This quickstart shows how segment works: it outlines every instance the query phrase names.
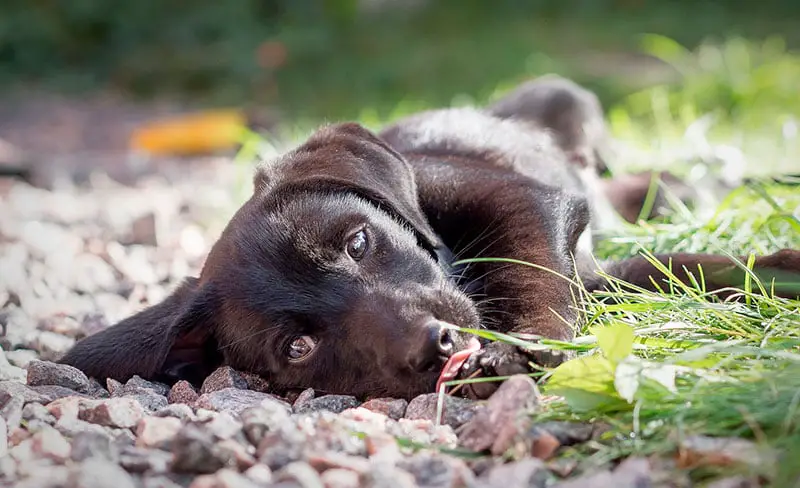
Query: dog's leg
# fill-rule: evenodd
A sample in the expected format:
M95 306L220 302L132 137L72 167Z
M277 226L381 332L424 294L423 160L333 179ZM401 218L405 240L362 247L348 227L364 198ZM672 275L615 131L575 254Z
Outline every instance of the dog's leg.
M586 230L589 217L588 205L585 200L554 187L543 185L511 171L461 166L440 161L419 161L419 171L432 173L419 178L420 202L433 227L459 259L484 258L500 260L468 264L464 280L479 290L478 296L472 297L479 306L485 326L497 331L531 334L550 339L571 340L574 334L573 326L577 319L574 254L580 238ZM469 361L468 369L483 368L486 374L503 375L528 371L531 359L517 348L504 343L493 343ZM474 396L485 397L497 386L486 383L472 387ZM542 363L558 362L560 358L538 355L535 359Z
M652 256L684 284L692 286L692 276L697 283L702 282L707 292L711 292L722 298L734 297L745 286L747 271L729 257L717 255L699 254L664 254ZM766 291L780 297L796 299L800 298L800 250L785 249L772 254L755 258L751 271L763 285ZM640 256L621 261L605 263L602 266L606 274L641 288L652 291L669 289L667 276L647 258ZM598 275L586 274L583 280L589 290L605 289L609 287L607 279ZM747 264L748 257L737 257L740 264ZM753 288L755 292L759 292L759 288L754 283Z

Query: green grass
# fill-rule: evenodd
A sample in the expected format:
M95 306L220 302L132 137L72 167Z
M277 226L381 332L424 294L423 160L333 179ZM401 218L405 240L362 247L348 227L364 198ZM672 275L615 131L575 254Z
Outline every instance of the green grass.
M531 342L528 338L482 331L479 335L533 349L569 349L578 351L579 357L549 372L533 372L544 393L560 396L534 415L537 421L557 420L604 423L611 427L599 440L560 450L558 457L578 460L578 472L590 470L630 455L654 455L674 460L681 440L696 435L745 438L782 453L785 463L740 463L730 466L700 466L685 470L689 477L698 481L735 473L761 476L776 486L792 486L800 480L800 469L793 464L800 444L800 302L770 296L770 285L751 278L741 290L744 301L722 301L705 292L700 276L696 283L682 283L673 277L660 294L637 289L618 281L611 291L586 296L577 304L585 318L574 344L551 341ZM733 193L709 221L675 218L675 222L629 227L626 234L599 242L601 257L625 257L633 254L679 250L694 252L769 253L784 247L798 247L800 240L796 214L800 208L800 190L788 186L760 184L757 191L746 187ZM800 285L800 277L793 277L796 285Z
M616 281L610 292L584 294L575 304L584 318L574 341L569 343L483 331L464 331L531 349L570 349L579 356L552 371L536 369L530 374L539 382L544 393L556 396L533 415L538 422L551 420L591 422L607 425L609 430L595 440L559 450L558 458L576 460L579 474L632 455L656 456L668 463L675 459L681 443L695 435L744 438L778 453L778 462L745 461L729 466L670 467L699 483L737 473L760 476L770 486L798 486L800 470L795 461L800 453L800 302L771 296L772 285L750 273L740 291L741 301L721 300L706 292L701 275L689 284L671 278L657 294ZM615 171L663 166L690 179L699 168L723 176L728 169L714 165L713 153L741 159L743 174L757 177L798 170L800 144L785 124L797 115L773 82L784 78L798 80L800 62L793 54L783 52L759 64L776 79L763 83L742 76L742 71L713 68L689 73L680 84L649 88L609 107L609 122L618 144ZM611 234L598 236L597 257L603 259L663 252L706 252L739 256L763 255L785 248L800 249L800 187L756 179L712 201L710 213L675 205L673 213L663 220L627 226ZM286 127L283 136L266 144L253 137L241 160L248 161L260 149L268 158L306 137L311 126L301 122ZM399 104L387 115L372 109L363 109L359 121L372 128L423 106ZM713 121L702 131L693 130L713 112ZM688 63L699 53L687 53L681 62ZM790 285L800 286L799 277L789 276ZM732 97L733 87L750 87ZM747 259L740 265L747 269L753 262ZM518 266L534 265L515 261Z
M776 486L792 486L800 480L800 469L793 464L800 445L800 302L770 296L770 284L751 279L741 290L743 301L722 301L705 292L700 277L696 283L683 283L674 278L658 293L638 290L618 280L611 291L585 296L577 305L585 318L574 344L553 341L532 342L529 338L482 331L478 335L532 349L567 349L578 351L579 357L551 371L532 373L546 394L560 396L533 415L537 421L555 420L606 423L610 429L598 440L560 450L558 457L578 460L578 473L603 466L630 455L654 455L673 460L683 439L696 435L745 438L780 452L785 463L738 463L733 466L699 466L684 470L690 478L699 481L736 473L761 476ZM800 191L777 185L760 185L760 191L742 190L734 193L710 221L665 223L628 228L628 235L600 242L601 255L623 257L637 252L668 251L676 247L691 251L765 253L800 244L800 234L794 222L786 222L779 235L765 223L800 209ZM719 232L720 217L729 228L743 231Z

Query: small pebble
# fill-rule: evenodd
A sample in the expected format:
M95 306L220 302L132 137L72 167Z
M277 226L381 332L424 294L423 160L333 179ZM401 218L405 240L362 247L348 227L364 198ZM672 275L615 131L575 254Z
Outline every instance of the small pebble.
M182 427L172 441L172 447L171 451L173 455L172 468L178 472L206 474L213 473L226 466L232 467L236 465L236 460L230 451L219 449L212 434L192 424L187 424Z
M305 404L316 397L315 389L311 388L307 388L299 393L296 397L292 403L293 410L296 412L303 408Z
M359 488L360 484L360 478L359 474L353 471L344 469L328 469L320 475L321 480L325 488Z
M272 482L273 477L272 472L266 465L260 464L255 464L255 465L246 470L244 473L249 479L259 485L266 485Z
M517 437L522 436L529 426L530 420L529 414L537 404L540 395L535 383L528 375L514 375L501 384L497 390L489 399L484 410L479 411L463 428L459 434L459 441L462 446L473 451L491 450L493 455L501 455L509 448Z
M326 396L316 397L304 402L294 409L295 413L305 413L325 410L335 413L339 413L347 409L357 407L362 403L352 396L342 395L324 395Z
M182 380L175 383L170 390L168 394L168 400L170 404L194 404L197 400L199 396L193 386L188 381Z
M471 400L462 398L445 395L442 404L442 412L441 423L450 426L455 429L469 421L483 408L480 404ZM438 393L422 394L416 397L409 402L406 408L404 417L408 419L417 420L422 419L436 422L439 397Z
M182 403L174 403L161 408L153 414L158 417L172 417L184 420L193 420L195 416L194 412L190 406Z
M79 419L92 423L104 426L120 428L134 428L144 415L141 405L135 400L128 398L111 398L103 400L97 400L95 404L90 407L81 410L78 415Z
M239 373L229 366L224 366L217 369L205 379L199 393L204 394L218 391L229 388L248 389L247 382Z
M111 482L114 488L137 488L131 475L115 463L105 459L94 457L84 461L70 470L68 481L66 488L108 488Z
M226 411L235 415L240 413L247 408L260 405L263 402L271 402L280 401L271 395L259 392L234 388L226 388L201 395L195 403L195 407L222 412Z
M31 438L31 447L32 451L35 456L49 459L57 463L63 463L70 458L71 444L55 429L54 428L43 429L35 433Z
M72 444L71 459L76 462L80 462L90 458L100 458L116 462L117 454L108 435L95 432L78 432L72 438Z
M317 472L307 463L299 461L288 464L279 471L275 473L275 481L279 482L284 481L295 482L303 488L325 488Z
M168 450L171 442L181 427L181 420L171 417L145 417L139 421L136 430L136 445L140 447L158 448Z
M395 420L397 420L405 416L408 405L407 401L403 399L381 398L372 399L362 404L361 407L375 412L381 413Z

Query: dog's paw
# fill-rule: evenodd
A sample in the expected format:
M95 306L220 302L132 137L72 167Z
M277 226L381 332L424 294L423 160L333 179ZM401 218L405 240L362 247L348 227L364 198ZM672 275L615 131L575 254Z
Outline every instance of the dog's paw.
M464 379L469 378L479 372L477 376L482 378L503 377L518 374L526 374L532 371L530 363L534 363L548 368L557 366L573 356L569 351L527 351L509 344L494 342L487 345L468 359L463 366L459 378ZM501 384L499 380L464 384L463 388L466 396L473 399L485 399L491 396Z
M772 254L764 256L757 260L758 266L779 269L787 271L791 271L800 272L800 250L788 249L783 249Z

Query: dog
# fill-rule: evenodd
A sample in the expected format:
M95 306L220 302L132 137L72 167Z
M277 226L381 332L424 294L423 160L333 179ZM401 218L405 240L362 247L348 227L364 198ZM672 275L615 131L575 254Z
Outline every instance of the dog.
M253 194L234 215L211 250L199 276L186 279L167 299L77 343L60 361L97 378L124 381L135 375L171 384L182 379L198 385L221 364L265 377L277 391L310 387L325 393L408 398L433 391L447 359L467 347L469 335L454 328L485 328L569 342L581 318L575 305L578 278L590 294L609 285L592 257L592 234L614 209L601 188L597 139L566 139L558 125L537 117L537 108L576 93L565 83L554 93L547 83L532 83L487 107L432 110L408 116L375 133L354 122L323 126L303 144L256 169ZM554 353L525 351L497 341L486 344L464 364L461 374L505 375L528 371L531 359L543 365L557 365L565 356ZM674 254L655 256L684 281L702 266L707 288L729 297L731 286L742 286L745 272L726 256ZM653 291L666 279L644 256L600 264L603 273ZM789 249L755 259L754 271L766 276L800 272L800 252ZM497 386L482 382L463 389L467 396L487 398ZM521 261L535 266L501 262L459 264L459 260L482 257ZM775 293L796 299L798 290L778 288Z

